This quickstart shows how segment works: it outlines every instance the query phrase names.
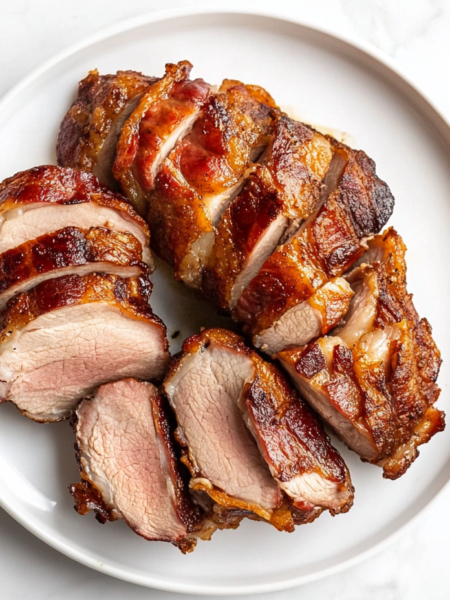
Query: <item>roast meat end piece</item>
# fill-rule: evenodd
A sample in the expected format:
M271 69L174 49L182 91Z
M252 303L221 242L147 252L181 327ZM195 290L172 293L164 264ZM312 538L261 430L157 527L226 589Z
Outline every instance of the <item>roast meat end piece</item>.
M169 359L168 345L165 326L152 312L149 305L151 286L147 276L123 279L115 275L91 274L85 276L71 275L46 281L10 301L2 320L0 366L0 396L3 401L12 401L26 416L41 422L58 421L70 415L82 398L91 393L101 384L130 376L154 381L162 377Z
M169 426L162 401L153 385L133 379L125 379L103 385L96 390L92 397L82 401L76 412L72 423L76 436L77 455L82 482L69 487L76 503L75 507L82 515L92 508L101 522L122 517L132 530L146 539L172 542L185 552L192 550L196 542L196 533L201 527L202 521L199 510L192 503L180 474L171 438Z

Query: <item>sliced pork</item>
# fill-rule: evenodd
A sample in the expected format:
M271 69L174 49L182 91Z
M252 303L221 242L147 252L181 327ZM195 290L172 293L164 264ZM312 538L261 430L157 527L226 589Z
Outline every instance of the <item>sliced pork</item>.
M254 160L258 157L269 142L271 129L275 118L274 103L268 94L261 89L234 81L225 81L218 92L210 95L204 105L189 134L177 144L163 164L155 182L155 188L149 200L150 204L148 221L152 229L152 246L157 254L174 266L175 276L193 287L200 287L202 270L207 262L214 243L214 229L229 204L242 188Z
M57 146L58 164L64 167L78 168L94 174L103 183L114 189L118 186L111 173L116 151L116 145L124 123L138 104L143 93L158 80L133 71L119 71L114 75L100 75L95 69L83 80L79 83L78 96L61 123Z
M264 336L271 337L273 329L280 328L280 320L291 321L288 311L294 311L292 320L296 319L299 305L306 301L331 279L341 275L361 257L367 247L366 238L378 232L392 214L393 198L386 184L376 177L374 163L361 151L356 152L330 139L335 149L333 159L337 166L330 165L331 175L328 181L324 181L324 190L329 194L316 212L300 227L297 234L275 250L267 260L239 299L234 316L255 339L257 344L263 342ZM298 339L304 340L304 328L300 325ZM292 335L289 343L301 343L294 340Z
M425 443L445 426L444 413L433 407L441 392L436 384L441 361L439 352L431 336L431 329L427 321L418 317L406 288L405 246L393 228L369 242L369 248L361 264L347 276L355 291L345 323L333 331L332 336L322 338L302 348L289 348L277 354L304 396L345 442L365 460L383 467L383 477L394 479L402 476L418 455L418 446ZM377 259L368 266L364 259Z
M281 115L274 126L270 144L265 153L261 163L250 176L244 189L228 208L218 225L214 248L207 268L203 277L203 290L223 309L234 309L242 292L257 273L264 262L273 252L288 228L295 228L311 214L318 203L322 181L332 158L332 148L326 138L305 125Z
M289 386L286 380L274 366L267 363L245 345L240 337L225 330L211 329L185 340L182 354L174 361L164 382L163 388L177 416L178 426L176 435L183 449L183 460L191 471L190 488L204 498L202 503L208 507L205 496L212 500L212 520L235 524L244 516L266 520L279 529L292 530L294 524L314 520L325 507L335 513L346 511L352 504L353 492L347 468L309 409Z
M126 379L101 386L91 398L83 400L76 412L72 423L77 439L77 455L82 481L69 487L75 501L75 509L82 514L94 509L97 519L102 523L122 517L137 534L147 539L171 542L180 548L183 553L193 550L196 542L196 533L201 527L202 521L199 511L193 504L179 471L164 405L154 385L132 379Z
M193 81L188 79L192 66L188 61L182 61L177 65L167 64L165 76L152 86L141 98L139 104L125 123L118 144L113 170L114 178L119 182L124 193L133 203L142 216L146 216L148 211L146 196L153 190L155 179L162 163L174 148L175 144L189 133L210 91L210 86L200 79Z
M4 309L7 302L14 296L29 289L46 280L70 274L84 275L89 273L98 272L115 274L123 278L134 277L147 272L147 267L142 261L142 244L130 233L120 233L103 228L95 227L85 230L72 227L67 227L59 231L43 235L36 239L24 243L0 255L0 310Z
M149 232L144 220L139 217L130 204L123 196L113 193L100 183L93 175L77 170L52 166L41 166L18 173L0 184L0 254L43 235L69 227L88 229L92 227L102 227L122 233L131 233L142 245L142 260L151 266L151 256L149 248Z
M12 299L1 317L0 346L0 400L13 402L25 415L39 421L57 421L66 417L75 409L80 399L91 393L101 384L131 376L154 381L163 375L169 359L168 345L165 326L151 311L149 303L151 284L147 275L123 279L116 275L90 274L84 276L70 275L45 281Z

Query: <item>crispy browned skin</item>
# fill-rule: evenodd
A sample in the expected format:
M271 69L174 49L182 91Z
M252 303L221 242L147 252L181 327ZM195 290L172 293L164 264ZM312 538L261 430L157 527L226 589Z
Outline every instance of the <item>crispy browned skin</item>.
M224 82L220 91L209 97L191 132L174 149L164 163L155 181L155 190L151 196L148 220L153 232L152 245L158 255L174 267L176 277L199 286L201 277L201 270L211 248L197 250L192 247L202 236L213 233L210 209L210 199L228 190L239 183L251 163L253 153L267 144L273 120L273 108L254 99L254 90L239 82ZM195 259L189 258L189 254L195 254Z
M225 346L251 359L255 370L254 375L244 386L241 409L260 450L274 477L283 489L296 477L314 474L336 485L339 490L339 498L333 507L295 500L286 493L282 504L272 512L269 522L279 530L293 531L295 525L311 522L321 514L322 510L328 508L332 514L348 511L353 503L353 489L348 470L342 458L331 444L318 419L289 383L287 379L275 365L265 361L245 344L241 337L225 329L208 329L185 340L182 351L173 359L166 376L166 382L179 370L184 356L195 353L213 343ZM200 471L181 433L176 438L182 449L182 460L187 466L196 482L192 487L195 492L200 493L200 501L212 520L220 527L237 527L242 518L247 517L256 520L266 520L268 516L261 516L259 508L231 496L216 487L205 486L202 482L204 475ZM205 496L209 496L211 501L205 500Z
M171 135L190 117L196 114L208 96L209 86L202 80L191 81L188 79L192 66L188 61L183 61L175 65L167 63L165 76L152 86L143 95L138 105L126 122L122 130L113 167L114 178L119 182L123 191L140 213L145 216L148 210L146 196L153 188L158 166L159 156Z
M330 278L342 274L352 266L364 252L363 238L378 233L392 214L394 201L387 185L376 176L374 162L361 151L354 151L333 141L337 151L345 154L347 162L335 190L331 193L317 213L293 240L279 247L266 262L240 298L234 316L248 332L255 334L269 327L289 309L308 298Z
M138 97L157 80L133 71L119 71L114 75L108 75L100 76L97 70L92 70L86 78L79 83L78 96L66 115L61 125L57 145L57 154L58 162L61 166L77 168L99 175L104 167L99 164L102 158L102 153L108 143L108 137L118 135L114 130L127 106L134 98ZM115 138L112 142L111 154L114 159ZM111 184L112 177L106 176L106 183Z
M243 271L252 257L258 255L257 246L270 236L269 229L278 223L277 232L269 248L275 248L288 226L293 222L299 223L312 213L319 199L321 183L332 157L331 146L325 138L307 126L296 122L285 115L280 115L274 126L268 151L268 157L250 176L244 189L227 210L218 225L212 256L203 277L203 291L223 309L227 310L235 305L235 295L232 291L238 277Z
M36 203L47 203L67 205L94 202L102 206L121 211L129 220L134 221L144 233L148 244L149 242L149 230L145 222L135 211L127 199L119 194L113 192L104 185L100 183L96 177L89 173L69 168L48 165L36 167L19 173L5 180L0 184L0 214L4 213L21 204Z
M15 329L20 329L39 316L56 309L77 304L83 304L103 301L116 306L121 310L132 314L134 318L142 320L151 320L159 325L165 331L165 326L160 319L153 314L149 304L152 286L148 276L141 276L127 279L123 279L115 275L98 274L94 273L81 277L77 275L70 275L45 281L29 291L21 294L9 302L6 310L2 314L0 334L0 343L8 338Z
M382 235L376 237L370 244L373 249L378 247L383 253L372 266L376 273L379 293L374 321L369 332L362 335L351 351L337 336L333 352L331 365L322 349L322 340L312 343L305 348L289 349L280 353L280 358L302 377L311 380L320 375L322 389L332 406L371 441L374 453L370 462L382 466L386 478L395 479L403 475L419 454L418 446L428 442L433 435L445 428L444 414L432 406L439 396L440 391L436 383L441 361L440 354L432 338L430 326L426 320L418 317L406 288L405 245L398 234L391 227ZM384 341L385 351L372 353L370 345L375 336Z
M53 271L57 277L57 271L62 268L82 266L91 263L102 263L106 262L122 266L139 266L144 274L148 269L142 261L142 246L134 236L128 233L121 233L98 227L85 230L73 227L68 227L58 231L44 235L23 244L0 255L0 295L14 285Z

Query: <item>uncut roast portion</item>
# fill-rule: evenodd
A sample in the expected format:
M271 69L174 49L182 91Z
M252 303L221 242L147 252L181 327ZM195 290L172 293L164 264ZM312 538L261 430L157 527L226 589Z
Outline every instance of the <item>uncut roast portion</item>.
M263 88L227 78L218 87L190 77L191 63L184 61L168 65L162 78L149 78L134 72L102 76L95 71L80 83L78 97L61 124L57 150L59 164L96 172L104 182L121 189L150 227L152 249L173 267L175 277L212 300L221 311L232 315L259 350L280 359L304 396L339 435L363 459L382 466L386 477L395 478L402 475L418 454L417 447L444 428L444 414L433 407L440 391L436 384L441 359L427 320L418 318L406 289L403 241L393 231L376 238L393 213L394 199L387 184L377 176L374 162L362 150L356 150L284 114ZM99 114L105 115L99 130Z

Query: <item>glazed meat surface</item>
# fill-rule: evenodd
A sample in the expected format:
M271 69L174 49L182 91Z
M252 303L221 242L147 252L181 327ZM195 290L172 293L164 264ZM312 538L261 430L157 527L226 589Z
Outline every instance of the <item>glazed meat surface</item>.
M223 309L234 309L242 292L257 273L264 262L272 253L289 228L295 228L312 213L318 203L322 181L328 168L332 155L331 145L326 138L305 125L296 122L284 115L280 115L273 129L270 143L259 165L250 176L244 189L228 208L218 225L213 252L203 278L203 290Z
M225 80L218 92L209 96L192 128L191 132L178 143L163 164L155 182L155 188L149 200L150 204L148 220L153 232L152 246L157 254L174 267L175 276L193 287L200 287L202 270L208 259L214 242L214 229L229 204L242 188L249 169L268 143L274 118L273 101L264 90L233 81Z
M346 511L352 504L353 492L347 468L309 409L289 386L286 380L274 366L266 363L243 343L240 337L225 330L213 329L185 341L182 354L175 359L164 382L163 388L176 414L178 423L177 437L183 448L183 460L191 471L190 488L213 499L212 518L219 522L236 523L244 516L266 520L279 529L292 530L294 524L313 520L325 507L335 513Z
M111 171L115 156L117 141L125 122L136 107L143 93L158 80L133 71L120 71L113 75L102 76L95 70L79 83L78 96L66 115L61 125L57 145L57 154L58 164L64 167L78 168L94 174L103 183L113 188L118 186L112 175Z
M149 249L149 232L145 221L139 217L130 204L123 196L113 193L100 183L93 175L77 170L52 166L42 166L18 173L0 184L0 254L43 235L69 227L88 229L92 227L103 227L121 233L131 233L142 245L142 260L151 266L151 255Z
M243 325L246 332L256 337L254 341L259 345L269 345L267 339L272 336L274 326L279 332L298 329L303 339L303 311L298 307L310 298L332 278L342 275L361 257L366 248L365 238L378 232L391 215L393 208L393 199L388 187L376 176L374 163L361 151L354 151L334 141L335 151L333 158L338 167L330 166L330 181L324 180L326 193L330 192L313 215L302 225L295 236L277 248L264 264L240 298L234 313L235 319ZM297 343L294 336L288 334L286 344ZM294 325L299 316L300 322Z
M132 379L126 379L101 386L91 398L83 400L76 412L72 423L76 436L77 455L82 481L70 487L78 512L84 514L93 509L99 522L112 521L122 517L134 531L146 539L172 542L184 552L193 550L196 541L193 535L201 526L201 518L198 509L193 505L179 472L164 406L155 387L150 384Z
M123 279L115 275L90 274L84 276L70 275L46 281L12 299L2 314L0 338L0 400L13 402L24 414L38 421L56 421L68 416L82 398L94 391L96 387L104 383L130 377L154 380L162 376L169 360L168 346L165 327L159 319L153 315L149 303L151 284L147 276Z
M146 216L148 211L147 195L153 190L155 178L163 162L173 149L175 145L189 133L210 91L210 86L200 79L193 81L188 79L192 66L188 61L182 61L177 65L167 64L165 76L152 86L148 90L142 97L138 105L124 125L118 144L113 170L114 177L120 184L125 195L130 198L142 216Z
M433 406L441 392L436 384L441 361L439 352L431 336L431 328L426 320L418 317L406 288L405 247L400 237L392 228L369 242L369 248L360 265L346 276L355 291L345 323L333 331L333 335L318 340L303 348L289 348L277 354L302 393L345 442L365 460L383 467L384 477L395 479L402 476L418 455L418 447L444 428L444 414ZM366 260L374 261L367 265Z
M89 273L98 272L115 274L123 278L132 277L147 273L147 267L142 261L142 244L129 233L120 233L103 228L95 227L85 230L72 227L67 227L54 233L46 234L23 244L0 255L0 310L4 309L6 304L12 297L33 287L46 280L70 274L84 275Z

